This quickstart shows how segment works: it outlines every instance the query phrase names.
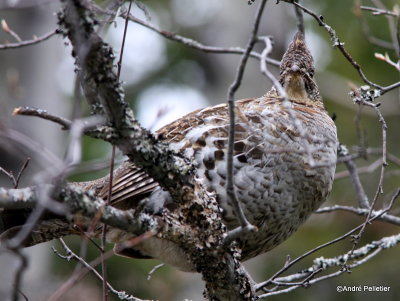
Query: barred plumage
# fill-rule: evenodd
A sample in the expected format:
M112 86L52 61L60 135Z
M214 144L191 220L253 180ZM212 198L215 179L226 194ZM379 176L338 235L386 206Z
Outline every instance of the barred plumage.
M336 127L324 108L317 86L313 79L314 69L312 57L305 44L302 34L298 32L282 59L280 80L287 94L287 101L273 89L261 98L236 100L236 118L234 152L234 180L237 196L249 221L260 229L258 231L239 240L243 261L273 248L290 236L325 199L331 190L336 163L336 152L337 146ZM239 225L226 194L226 161L229 126L229 117L226 103L216 106L193 112L162 128L157 133L161 139L169 143L171 148L195 159L198 164L197 173L198 177L204 180L209 190L216 192L218 201L223 210L223 221L230 230ZM156 185L145 173L141 173L140 179L133 176L141 172L127 162L117 180L116 187L126 186L126 189L116 191L112 198L116 202L124 202L128 196L140 198L148 187L148 194ZM174 261L174 251L162 253L160 258L168 263ZM152 256L149 246L136 246L143 254ZM156 248L171 249L169 243L163 245L160 241ZM154 239L142 245L154 243ZM132 190L133 185L138 188Z

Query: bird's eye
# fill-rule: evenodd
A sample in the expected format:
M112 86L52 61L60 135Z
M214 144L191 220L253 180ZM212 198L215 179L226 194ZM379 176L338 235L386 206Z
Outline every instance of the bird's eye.
M310 77L314 77L314 71L312 70L311 69L308 73Z

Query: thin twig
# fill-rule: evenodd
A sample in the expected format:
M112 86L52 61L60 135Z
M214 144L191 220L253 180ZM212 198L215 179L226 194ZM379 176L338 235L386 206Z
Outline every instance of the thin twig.
M259 37L259 40L264 42L265 46L265 47L261 54L260 66L261 72L264 75L269 79L282 97L283 97L285 101L287 101L287 97L286 92L275 76L269 70L267 66L266 61L268 56L272 50L272 42L270 37L266 36L261 36L263 37Z
M361 208L370 208L368 198L365 192L357 171L357 168L354 162L349 155L347 149L342 145L339 146L338 155L340 157L346 157L348 158L344 163L348 170L351 178L352 183L356 192L358 203Z
M367 216L369 209L356 208L349 206L337 205L333 205L335 206L319 208L315 213L319 214L328 213L336 211L345 211L349 212L354 213L361 216ZM382 221L396 225L400 225L400 217L386 214L379 217L378 220ZM376 211L374 210L372 214L372 216L374 216L380 213L380 210Z
M376 58L383 61L397 69L399 72L400 70L400 60L396 62L392 61L387 53L384 55L380 53L376 53L374 54L375 58Z
M60 254L55 247L52 247L53 252L59 257L68 261L72 260L76 261L83 266L76 274L80 276L75 279L77 280L81 279L88 271L92 272L98 278L102 281L104 281L104 279L100 273L94 268L96 266L91 263L95 262L89 263L72 251L68 246L63 239L59 239L60 243L61 243L63 248L67 255ZM106 282L106 285L109 290L116 295L117 295L120 300L139 301L145 301L130 295L126 294L126 292L117 290L112 287L110 283ZM49 300L57 300L63 294L58 293L57 295L52 295L55 296ZM111 251L106 253L107 257L113 256ZM84 275L82 271L85 271Z
M362 14L359 14L359 16L361 23L363 33L367 40L372 44L379 46L383 48L391 49L395 49L394 48L393 44L385 40L383 40L373 35L369 26Z
M373 13L371 14L376 15L387 15L391 16L398 17L398 16L399 15L392 11L381 9L374 7L365 6L361 6L359 7L363 10L372 11Z
M106 241L107 225L104 223L102 231L102 238L101 242L102 250L101 248L102 264L103 286L103 301L107 301L108 297L107 282L106 264L103 257L105 248ZM120 77L122 66L122 62L127 32L128 25L128 21L129 21L128 17L131 10L132 2L130 0L127 15L125 19L124 30L123 32L122 43L120 50L120 54L119 59L117 65L117 78L120 79ZM109 178L108 189L107 202L108 206L111 202L113 182L114 170L115 151L116 149L115 145L112 146L112 151L110 163Z
M37 117L54 122L60 125L61 125L63 130L70 129L73 122L65 118L50 114L46 110L29 107L16 107L12 113L15 117L16 115L33 116Z
M367 173L371 173L373 172L380 167L381 167L382 163L382 159L380 158L369 164L371 165L361 167L356 169L356 172L358 175ZM335 180L337 180L345 178L351 176L351 173L347 170L343 170L345 171L337 172L335 175ZM347 158L341 162L345 162L349 160L353 161L353 160L352 156L347 156Z
M27 157L27 158L22 166L19 171L17 177L15 177L12 171L7 172L6 170L1 167L0 166L0 171L4 173L10 180L13 184L14 189L18 188L19 182L22 175L24 171L28 165L30 160L30 157Z
M316 252L326 247L336 243L348 237L363 227L365 223L362 223L356 227L346 233L345 234L330 241L314 248L310 250L293 260L287 262L283 267L267 280L256 285L254 289L259 290L270 284L273 280L286 271L295 264L303 259ZM388 206L373 216L369 215L368 224L377 219L385 214L390 211L392 207L395 200L399 197L400 193L400 189L398 189L392 197L390 202Z
M181 43L191 48L203 51L207 53L233 54L245 54L246 50L239 47L221 47L211 46L205 45L197 41L190 38L184 37L175 33L168 31L159 29L152 24L139 19L131 15L129 17L130 20L147 28L157 33L170 40ZM271 58L267 58L268 63L275 66L279 66L280 62ZM249 56L255 58L260 59L260 54L256 52L250 52ZM125 18L126 14L122 13L121 12L121 16Z
M393 16L392 16L385 14L386 19L387 19L389 31L394 48L397 56L400 58L400 36L399 38L400 32L400 27L399 29L400 21L399 10L395 11L396 6L394 6L394 10L393 10L397 15L394 19ZM386 6L379 0L371 0L372 3L378 8L385 11L387 10Z
M257 34L262 14L267 1L268 0L261 0L260 4L257 10L255 19L250 37L246 47L246 50L241 59L238 67L235 79L228 89L228 94L229 126L228 151L227 152L227 183L226 187L227 195L233 207L240 224L240 228L232 232L226 237L226 241L228 242L236 238L242 230L250 231L256 229L248 221L236 196L234 183L233 164L233 155L235 131L235 111L234 94L240 86L243 76L247 61L252 50L257 41Z
M382 162L380 175L376 192L370 206L370 208L364 223L361 228L358 234L354 236L353 245L350 254L355 250L355 248L364 232L367 225L370 224L370 218L374 209L376 203L380 195L383 194L383 184L384 178L385 168L388 164L387 163L386 155L387 151L387 126L385 121L377 105L372 103L366 102L365 103L374 108L378 116L380 122L382 126ZM346 267L346 261L343 266Z
M279 278L279 282L275 281L275 284L282 286L290 286L285 289L277 290L277 285L272 289L267 289L268 293L257 296L261 299L271 296L290 292L300 287L304 286L303 281L299 283L284 283L287 281L291 281L304 278L307 279L316 272L335 266L340 266L347 258L351 257L351 259L357 259L361 257L361 259L355 261L349 265L349 268L353 269L367 262L384 250L395 246L400 243L400 235L396 235L389 237L385 237L378 241L375 241L364 246L356 250L355 251L352 256L346 254L338 256L334 258L325 258L321 257L314 260L313 266L299 273ZM336 277L348 271L344 269L341 269L337 271L308 281L308 285L310 285L331 278Z
M14 187L15 185L15 178L12 171L7 171L0 166L0 172L4 173L10 180L13 184Z
M18 173L17 178L15 180L14 188L18 188L19 182L22 175L24 171L27 167L29 163L31 158L29 157L27 157L26 161L25 161L20 170Z
M28 297L20 290L18 290L19 294L23 297L25 301L29 301Z
M12 49L19 48L32 45L37 44L48 39L53 36L59 33L59 31L58 30L54 30L40 37L38 37L32 40L27 40L16 43L0 44L0 50L7 49Z
M162 264L159 264L155 266L149 271L148 275L147 280L150 280L152 276L152 274L160 268L166 265L164 263L160 263Z
M324 269L320 268L319 268L308 275L305 279L300 282L284 282L277 280L272 281L271 283L278 286L302 286L306 287L309 285L309 281L313 278Z
M118 69L117 70L117 78L119 79L120 77L122 66L123 53L124 51L126 37L127 33L129 17L131 9L132 4L132 0L129 3L127 14L125 18L124 30L123 34L122 43L120 50L120 54L118 63L117 64Z
M28 259L26 255L24 255L19 247L14 248L10 249L13 253L13 254L17 256L20 261L20 265L15 273L13 282L12 287L13 288L12 295L12 301L17 301L19 300L20 288L22 280L22 277L24 273L28 266Z
M3 18L1 21L1 24L3 31L7 33L13 37L18 43L22 42L22 41L18 34L11 29L8 25L6 21Z

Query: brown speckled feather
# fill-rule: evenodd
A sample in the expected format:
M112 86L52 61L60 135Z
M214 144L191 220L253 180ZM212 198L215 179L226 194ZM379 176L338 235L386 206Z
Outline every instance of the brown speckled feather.
M335 169L337 141L335 125L325 110L316 84L313 78L314 72L313 61L301 34L297 34L282 60L280 81L288 96L288 102L273 89L262 97L236 101L236 117L234 151L234 182L237 196L249 221L259 228L257 232L238 239L243 251L242 258L247 259L269 250L289 237L326 198L331 189ZM158 137L169 144L172 149L194 159L198 163L197 176L203 180L210 191L215 191L219 203L223 210L223 221L230 230L239 225L233 209L226 195L226 161L229 126L229 117L226 103L216 106L195 111L161 128L157 133ZM122 203L131 198L138 200L143 196L147 195L158 185L142 171L129 163L125 163L121 171L116 173L112 200L116 203ZM137 247L144 254L159 257L164 261L177 265L173 254L152 254L160 245L151 247L155 240Z

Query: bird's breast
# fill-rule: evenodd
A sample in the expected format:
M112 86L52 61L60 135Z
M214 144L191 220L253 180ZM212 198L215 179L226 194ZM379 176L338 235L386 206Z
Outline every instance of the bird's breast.
M257 244L248 239L244 240L245 253L252 256L271 248L282 241L296 229L326 198L331 189L335 167L337 142L335 125L323 109L294 103L288 106L276 101L270 103L254 105L238 106L239 114L235 128L234 155L233 162L236 193L248 219L263 230L254 233ZM223 218L229 229L238 226L234 211L226 194L227 169L226 165L229 125L226 116L215 115L204 118L204 123L188 130L184 133L185 139L172 145L177 150L183 151L187 155L195 158L199 166L197 173L211 190L215 191L219 202L224 212Z

